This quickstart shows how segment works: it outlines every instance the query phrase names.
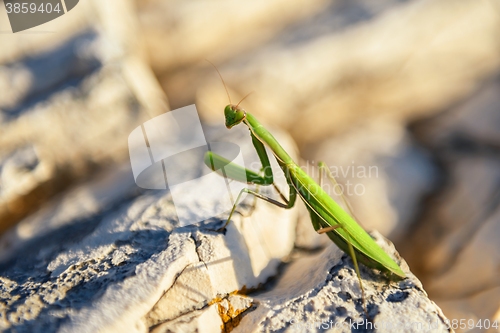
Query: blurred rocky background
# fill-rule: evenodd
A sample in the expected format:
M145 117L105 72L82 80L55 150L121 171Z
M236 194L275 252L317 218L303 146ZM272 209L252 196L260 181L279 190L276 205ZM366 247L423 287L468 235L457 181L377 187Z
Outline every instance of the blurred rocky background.
M4 6L0 6L0 206L2 293L10 293L16 288L5 276L16 264L16 256L48 251L35 246L51 231L69 228L62 238L46 238L64 243L68 237L80 238L96 229L95 217L104 215L146 193L133 185L126 138L135 127L161 113L194 103L207 126L223 123L222 111L229 99L215 70L205 59L217 64L234 103L253 91L242 105L270 129L290 134L296 143L303 168L317 178L316 162L324 160L345 190L357 218L368 229L376 229L391 240L437 305L449 319L500 321L500 2L496 0L367 0L251 1L81 0L76 8L56 20L24 32L11 34ZM307 253L315 253L330 244L328 238L314 234L304 207L300 205L296 214L285 215L295 229L295 248ZM60 258L51 274L72 264ZM13 320L3 311L3 327L12 327ZM145 321L149 328L159 323L152 317ZM457 332L478 330L458 327Z

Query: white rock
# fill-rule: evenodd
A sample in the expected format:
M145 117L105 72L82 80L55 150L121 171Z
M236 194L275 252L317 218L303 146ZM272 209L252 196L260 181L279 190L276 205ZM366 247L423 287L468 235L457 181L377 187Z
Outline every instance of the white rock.
M224 324L217 310L218 305L214 304L203 310L199 310L191 312L174 320L160 324L151 330L152 333L184 332L216 333L220 333Z
M438 306L428 299L419 280L410 272L406 263L399 258L392 245L388 244L378 233L374 233L378 244L400 263L408 278L398 282L389 282L379 274L363 266L361 270L367 303L368 318L364 313L358 281L350 259L335 246L331 245L320 253L302 258L290 264L271 290L253 295L253 300L256 305L256 310L245 315L234 332L260 332L264 331L309 332L330 331L334 332L371 331L375 324L380 332L419 332L426 329L433 332L448 332L445 322L445 318Z
M499 201L500 158L498 153L500 117L498 111L499 96L498 91L500 84L497 80L490 80L471 96L462 102L436 117L417 123L414 127L414 133L435 152L435 157L439 160L445 181L442 189L432 197L408 240L401 245L400 250L425 284L430 295L442 308L450 319L478 322L486 320L499 322L500 309L498 283L500 223Z
M1 240L4 250L0 271L3 283L1 297L5 305L0 313L1 329L22 332L125 332L145 332L151 327L183 316L207 307L212 302L217 302L224 306L223 298L238 290L257 287L275 274L282 258L290 253L293 246L296 210L286 210L258 201L255 211L247 218L236 212L225 234L215 231L227 215L198 224L175 229L177 222L172 198L168 192L154 191L139 191L132 181L131 171L126 169L119 172L112 170L108 174L81 188L75 190L20 224ZM229 132L223 128L206 132L208 141L216 139L214 134L241 136L242 148L245 154L253 150L248 132L243 128ZM288 151L293 152L291 141L282 135L277 135ZM249 200L237 211L248 212ZM204 201L217 203L217 197L205 197ZM200 320L213 315L201 314Z

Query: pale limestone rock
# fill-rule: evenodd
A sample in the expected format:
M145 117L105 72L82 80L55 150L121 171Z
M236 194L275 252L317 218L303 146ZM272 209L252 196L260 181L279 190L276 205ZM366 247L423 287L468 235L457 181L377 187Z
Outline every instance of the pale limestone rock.
M0 99L0 164L27 147L34 147L40 167L26 172L18 189L0 192L0 234L37 209L44 203L71 184L81 180L104 166L127 159L127 136L131 130L144 121L168 110L165 96L151 70L146 63L138 32L138 21L132 0L119 1L111 0L105 3L88 1L80 2L75 9L57 19L24 33L14 34L2 33L0 39L3 46L0 52L0 88L3 92ZM0 23L0 31L8 31L5 20ZM8 176L12 183L18 179ZM117 21L113 15L118 15L122 18ZM9 184L2 184L3 190Z
M176 229L177 220L171 195L165 191L138 190L129 168L106 172L88 184L73 190L18 225L1 239L2 253L0 272L3 281L1 295L5 305L0 312L2 329L20 332L96 332L144 332L163 323L197 315L196 311L209 307L216 309L221 320L212 326L220 330L220 324L235 321L240 313L251 305L248 300L228 295L239 290L257 287L275 274L282 258L288 255L293 247L296 210L284 210L264 202L258 202L255 211L248 218L242 215L248 212L252 200L247 200L234 216L225 233L215 231L227 217L227 213L199 224ZM242 149L249 165L257 158L247 130L241 127L230 130L220 128L206 128L205 135L210 142L233 136L240 139ZM293 153L294 147L290 140L280 134L275 133L287 150ZM202 197L198 204L217 204L218 197ZM201 314L201 322L207 317L213 318L213 313ZM283 186L283 178L277 177L278 183ZM279 171L274 163L275 172Z
M428 298L420 282L409 270L405 262L400 259L393 246L377 233L373 233L379 245L397 261L408 276L407 279L397 282L390 282L381 275L363 266L361 270L367 303L368 320L363 310L358 280L349 257L332 244L320 253L301 258L289 265L270 290L258 293L252 296L256 309L245 315L234 332L251 332L272 331L295 332L317 332L322 331L341 332L364 331L399 332L419 332L426 329L433 332L450 332L446 326L445 317L438 306ZM375 324L379 329L373 330ZM322 325L319 330L316 325Z
M258 93L246 100L247 109L268 124L283 124L291 129L301 145L346 130L368 116L378 117L380 113L396 114L397 121L407 122L417 115L435 112L475 86L478 80L498 69L498 18L495 1L423 1L406 3L353 24L349 20L340 32L308 30L309 40L300 40L312 20L324 26L317 16L303 22L295 22L323 8L323 0L305 8L301 2L287 7L285 16L280 2L252 4L253 11L242 12L237 26L226 34L219 34L216 28L231 22L224 11L202 12L221 22L208 25L191 14L174 33L169 26L177 17L211 5L202 1L188 4L156 1L137 2L137 9L156 69L175 68L179 62L193 63L212 54L216 63L272 37L285 23L295 21L293 29L284 31L286 48L281 48L271 41L269 49L248 52L246 58L221 68L229 84L241 95L256 89ZM83 81L81 86L56 93L42 103L24 109L15 104L41 90L52 94L51 86L63 83L74 68L66 62L55 71L47 66L45 73L55 72L55 79L31 70L20 61L0 68L0 123L12 118L3 111L16 109L23 112L19 118L0 129L0 164L6 165L0 191L20 191L28 196L10 196L0 204L0 220L5 224L8 215L14 223L21 218L11 212L20 208L24 217L26 205L37 210L33 198L48 200L41 193L53 195L61 190L56 185L90 175L90 166L101 166L124 157L124 139L131 129L151 115L162 104L146 64L134 58L128 60L130 49L119 43L137 40L137 28L130 11L132 1L119 8L122 20L113 19L115 2L92 9L99 1L80 1L77 10L39 28L58 32L47 34L3 34L1 38L0 63L4 65L25 56L35 57L71 42L100 15L106 40L102 60L112 60L112 66ZM9 267L8 258L27 257L27 261L16 267L44 274L46 266L54 269L48 279L22 281L31 274L15 278L1 277L0 325L8 326L21 320L47 318L55 322L66 315L63 309L71 309L75 325L86 325L82 301L88 301L85 288L106 289L99 283L116 283L110 290L131 290L132 303L145 295L136 295L132 287L118 282L122 277L136 274L125 269L144 262L148 255L165 249L153 247L168 238L174 213L169 198L159 198L147 192L139 201L128 169L97 177L92 184L64 194L52 204L31 216L1 240L2 273ZM496 250L496 243L490 243L497 230L494 215L483 214L496 187L498 164L495 157L458 159L451 155L451 185L441 199L444 204L429 221L437 226L435 232L422 235L427 247L416 247L412 250L424 271L438 271L437 284L425 283L432 291L444 293L448 282L457 292L462 274L470 264L477 269L481 279L466 282L472 295L454 299L454 293L438 299L451 318L500 318L494 275L496 255L486 256L482 251ZM428 137L465 143L468 148L491 151L498 143L497 87L491 87L467 108L487 113L484 117L463 109L449 118ZM258 211L264 223L255 230L247 230L248 222L229 228L228 235L242 231L253 250L242 272L252 274L251 282L272 273L276 263L267 252L268 243L288 249L291 230ZM188 243L189 270L177 278L184 284L196 281L207 298L219 287L201 283L233 267L221 264L204 267L196 266L201 258L220 258L220 253L211 256L210 243L223 246L221 238L208 239L195 231L189 238L173 233L172 239ZM122 323L105 323L127 331L146 331L150 320L160 324L154 329L200 318L195 326L185 326L189 332L208 320L219 326L215 305L228 300L218 298L207 315L203 310L194 310L162 324L162 316L178 309L156 309L129 326L135 313ZM227 100L220 83L210 82L198 99L208 105L217 105L204 115L216 113L219 122L221 107ZM190 26L200 26L212 32L213 39L199 35L206 43L195 43L185 49L166 47L164 31L169 28L169 41L183 43L191 32ZM202 71L189 65L191 76L182 71L174 75L171 85L181 92L198 80ZM97 262L75 268L78 274L69 273L69 282L57 280L80 255ZM30 171L30 163L12 163L12 158L34 147L38 164ZM119 227L123 221L108 216L121 209L123 216L140 216L146 223L138 226L124 218L130 229ZM168 298L178 299L186 294L180 285L174 284L157 304L169 304ZM306 215L297 232L311 237L309 244L318 240ZM19 293L19 281L30 291L56 286L53 292L41 291L43 297ZM163 279L154 273L150 277L159 288L173 282L169 275ZM80 46L78 69L94 44ZM193 297L193 303L186 302L186 309L193 309L204 302L202 297ZM264 16L268 28L247 28ZM79 235L83 249L76 246L68 235ZM419 190L407 197L411 211ZM162 15L175 5L171 21ZM91 270L115 276L111 282ZM229 286L237 284L234 274L228 274ZM379 206L390 207L384 198L376 198ZM410 212L399 209L395 213L401 219ZM188 263L180 262L170 266L175 270ZM8 30L7 21L1 21L0 30ZM245 249L234 246L231 250L241 254ZM197 257L191 258L193 246L198 248ZM324 244L330 244L328 237L318 237ZM436 148L437 154L447 154L446 149ZM156 267L153 259L144 268ZM334 2L326 10L336 12ZM433 239L435 234L444 235L444 239ZM148 240L135 238L134 231ZM388 188L378 185L377 190L382 191ZM209 76L217 77L210 67ZM239 11L241 7L226 3Z
M239 315L251 308L252 304L251 298L238 295L231 295L201 310L196 310L172 320L159 325L152 329L152 333L181 332L221 332L222 328L229 332L233 328L238 326L241 319Z
M179 332L186 333L190 332L209 333L220 333L224 324L218 311L218 304L214 304L205 309L193 311L186 314L171 321L158 325L151 330L151 333L162 333Z
M435 152L435 156L446 176L443 188L432 197L407 241L402 243L400 250L424 282L430 295L443 309L450 319L478 320L499 320L500 304L498 300L498 275L497 268L500 262L498 243L500 232L499 202L500 158L498 152L500 118L498 112L498 96L499 82L497 78L485 83L475 94L436 117L417 123L414 130L420 141ZM458 328L457 332L466 332Z

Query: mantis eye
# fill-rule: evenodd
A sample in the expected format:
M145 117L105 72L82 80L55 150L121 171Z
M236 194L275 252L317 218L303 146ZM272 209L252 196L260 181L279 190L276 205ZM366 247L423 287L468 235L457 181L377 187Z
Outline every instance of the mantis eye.
M246 111L243 109L238 108L233 105L227 105L224 111L225 115L225 120L226 126L227 128L231 128L236 125L240 123L245 119L246 115Z

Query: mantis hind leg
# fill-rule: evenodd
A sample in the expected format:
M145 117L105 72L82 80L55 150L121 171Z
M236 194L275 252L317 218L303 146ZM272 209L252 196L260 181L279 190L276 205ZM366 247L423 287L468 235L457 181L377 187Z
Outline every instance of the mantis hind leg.
M363 308L366 315L368 318L368 314L366 306L365 293L361 277L358 263L357 259L356 254L352 245L352 241L351 237L345 228L344 228L339 223L339 225L324 227L317 230L317 232L321 234L330 232L338 228L343 228L348 238L347 245L348 243L349 254L352 258L355 270L359 284L362 296ZM321 161L317 164L320 171L319 180L320 187L322 184L322 179L323 173L324 171L330 180L335 186L339 186L338 182L337 182L329 169L324 162ZM358 221L353 212L352 208L347 199L341 191L340 194L344 204L353 218ZM315 212L318 219L322 218Z
M243 213L239 213L244 217L248 217L252 215L256 208L257 202L257 197L255 196L254 195L254 199L252 203L248 212L244 214ZM260 193L260 185L256 185L255 192Z
M325 227L317 230L317 233L320 234L326 233L334 230L341 227L340 225L334 225L336 226Z
M358 263L357 259L356 254L352 245L351 237L345 228L343 228L341 224L337 224L337 225L319 228L317 231L320 234L327 233L339 228L344 229L348 238L349 238L347 242L348 246L349 254L352 258L359 285L360 287L363 305L363 310L368 318L368 314L366 306L365 293L361 277ZM311 219L313 222L313 224L318 223L316 224L321 225L320 221L324 219L311 207L309 207L311 214Z

